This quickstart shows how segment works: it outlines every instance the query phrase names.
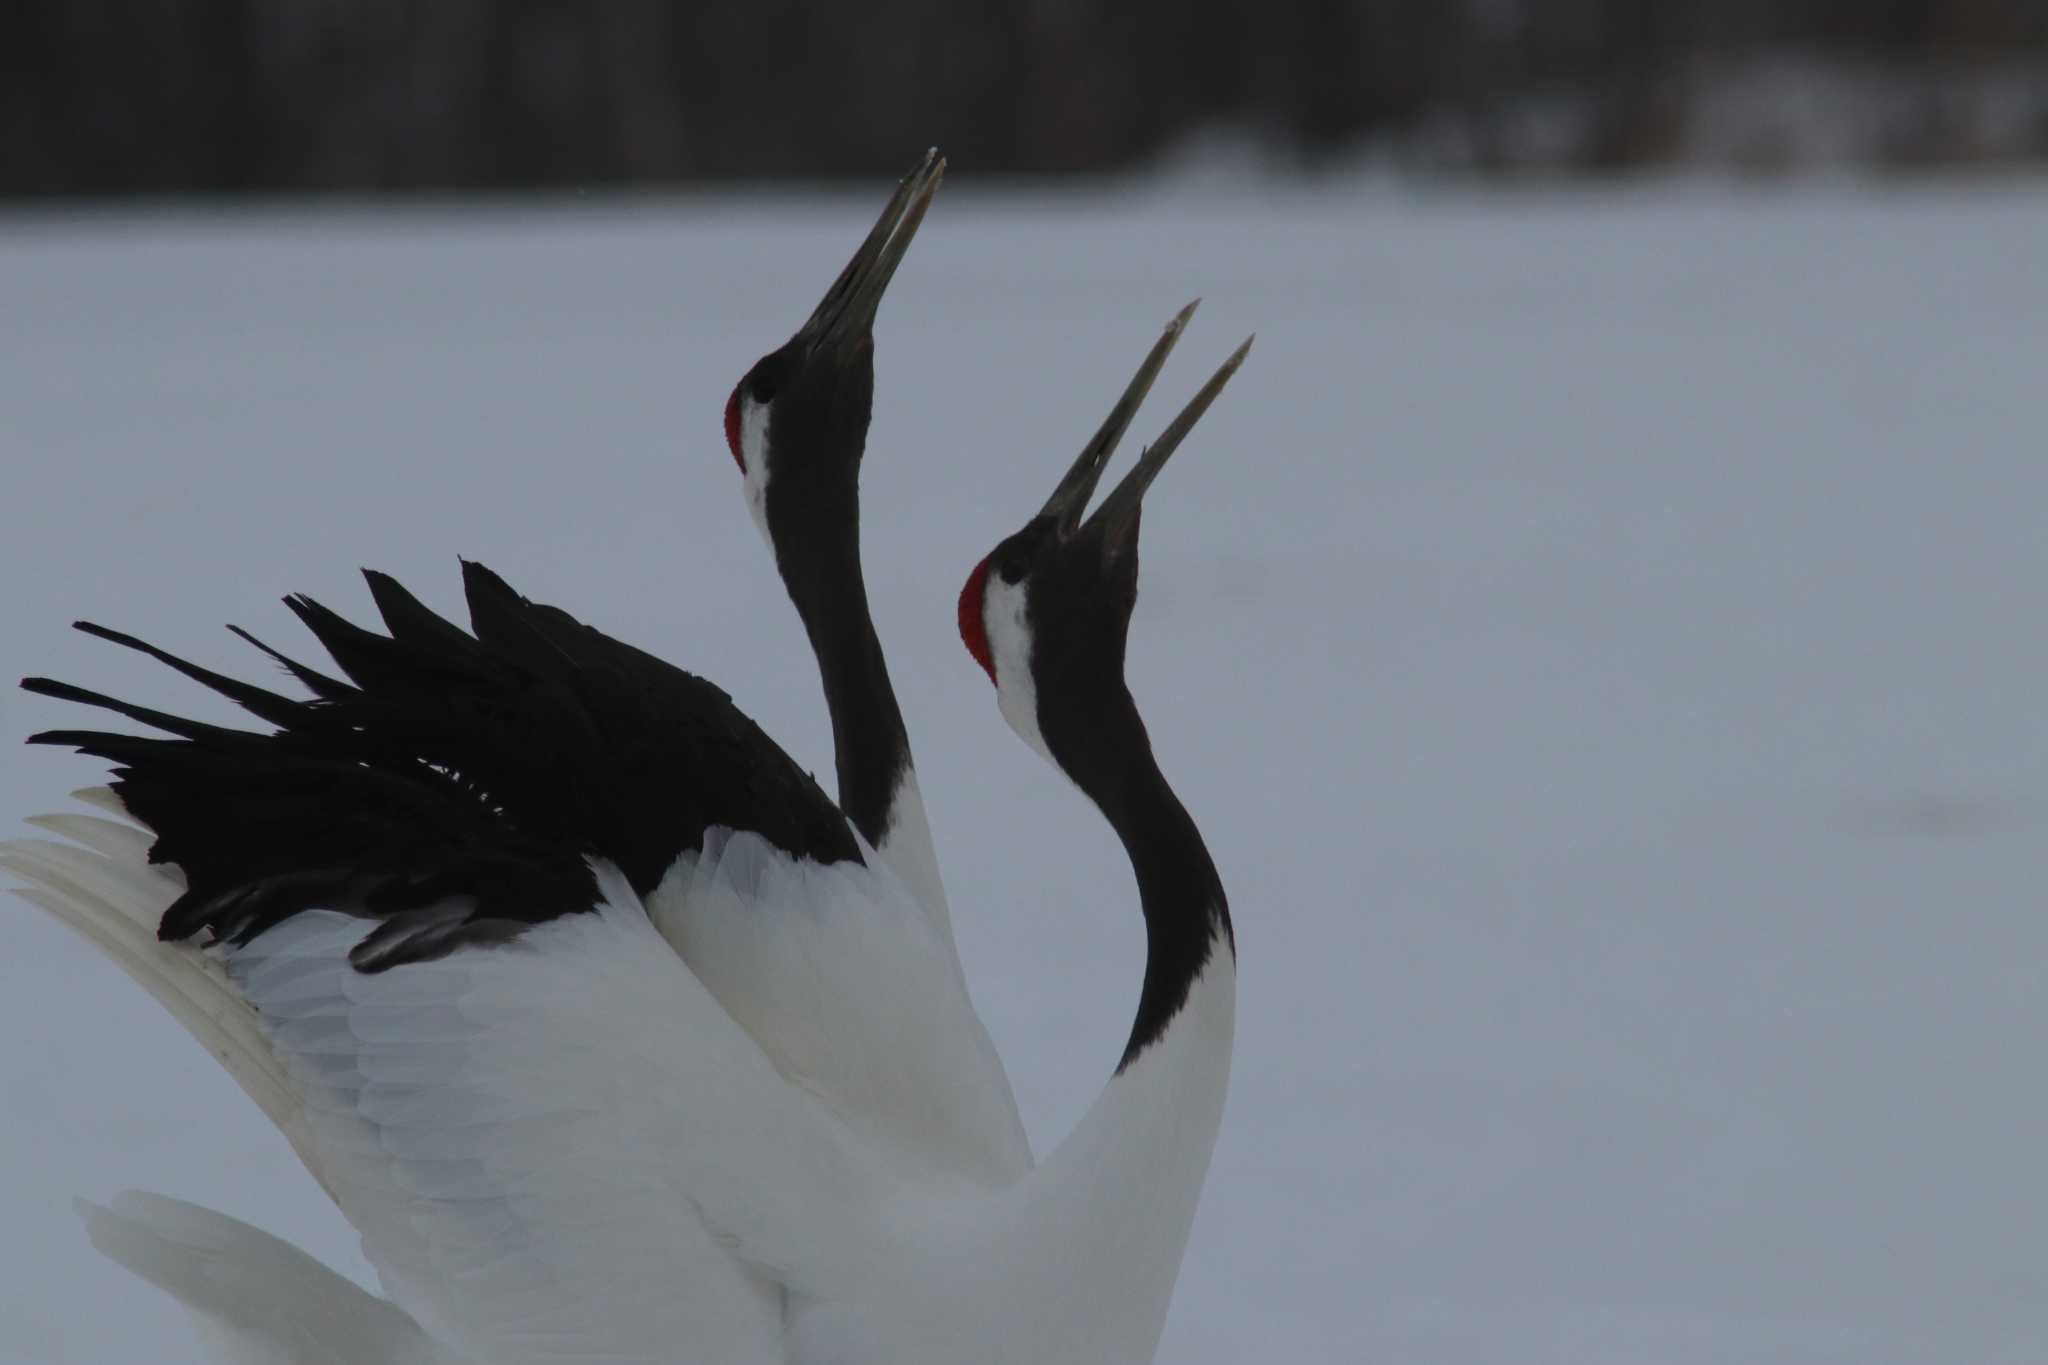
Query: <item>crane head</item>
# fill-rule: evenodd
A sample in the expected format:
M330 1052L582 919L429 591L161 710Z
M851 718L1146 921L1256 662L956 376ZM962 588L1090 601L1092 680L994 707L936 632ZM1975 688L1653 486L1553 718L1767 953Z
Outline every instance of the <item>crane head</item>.
M1087 507L1109 459L1197 305L1191 302L1169 324L1116 404L1039 512L971 570L959 598L959 626L965 646L994 682L1003 715L1022 738L1071 775L1094 726L1128 700L1123 673L1128 628L1136 598L1141 500L1159 472L1243 361L1253 342L1248 337L1140 457L1135 466L1084 520Z
M748 503L762 532L775 545L776 507L822 509L850 523L873 397L873 323L882 299L943 178L946 161L932 148L900 183L869 234L803 326L782 346L758 360L733 388L723 417L727 444L745 479Z

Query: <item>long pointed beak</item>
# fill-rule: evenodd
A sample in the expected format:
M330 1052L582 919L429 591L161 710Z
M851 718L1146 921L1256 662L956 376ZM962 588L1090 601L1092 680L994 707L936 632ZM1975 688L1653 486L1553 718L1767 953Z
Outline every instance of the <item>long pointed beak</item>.
M1201 300L1197 299L1185 306L1168 324L1100 428L1083 449L1044 506L1040 516L1053 518L1060 534L1069 535L1075 530L1108 462Z
M1087 528L1101 531L1106 556L1121 552L1139 518L1139 504L1167 461L1227 384L1252 350L1249 335L1187 404L1139 457L1139 461L1104 500L1092 518L1087 518ZM1171 324L1160 345L1168 348L1194 304ZM1155 360L1165 359L1158 345L1144 363L1157 371ZM1099 464L1086 481L1091 490L1103 471ZM1151 386L1151 374L1139 369L1139 378ZM1130 413L1122 413L1122 426L1130 425ZM1113 425L1119 414L1112 411L1110 421Z
M946 162L934 147L900 183L868 236L798 334L816 345L843 344L869 337L881 300L943 179Z

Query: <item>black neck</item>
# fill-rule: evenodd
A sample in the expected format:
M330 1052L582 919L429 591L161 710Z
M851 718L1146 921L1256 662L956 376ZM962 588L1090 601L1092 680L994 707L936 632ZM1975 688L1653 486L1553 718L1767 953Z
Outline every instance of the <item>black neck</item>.
M840 807L863 837L876 846L883 841L900 783L911 765L907 733L870 614L859 558L857 518L848 518L835 530L813 525L804 536L776 536L778 566L816 654L833 730Z
M1159 1038L1184 1005L1193 982L1207 964L1217 939L1234 946L1226 896L1217 870L1196 825L1157 766L1142 720L1128 694L1120 689L1114 701L1093 711L1080 737L1053 749L1063 768L1097 804L1123 841L1136 876L1147 933L1147 962L1136 1017L1118 1069L1122 1070Z

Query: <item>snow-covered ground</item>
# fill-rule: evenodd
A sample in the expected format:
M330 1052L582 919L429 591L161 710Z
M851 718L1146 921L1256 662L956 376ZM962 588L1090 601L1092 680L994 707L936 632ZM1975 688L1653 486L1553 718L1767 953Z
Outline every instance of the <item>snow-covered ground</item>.
M913 728L971 978L1042 1150L1064 1133L1113 1065L1135 999L1140 942L1128 869L1096 815L1011 736L953 630L953 594L976 557L1035 508L1169 314L1195 293L1208 299L1140 428L1147 435L1247 330L1259 347L1152 496L1131 673L1164 763L1207 833L1234 898L1244 983L1236 1087L1161 1356L1175 1362L2018 1363L2048 1358L2048 186L1743 194L1693 187L1509 197L1162 187L1064 199L979 196L964 173L942 196L884 309L865 510L870 587ZM718 427L730 382L801 320L871 219L874 194L557 207L0 220L0 665L224 716L179 678L64 627L88 616L214 664L269 674L219 623L290 641L289 589L365 615L356 565L380 566L454 612L457 553L717 680L821 774L831 752L811 660L748 517ZM33 909L0 918L0 1358L50 1363L196 1359L178 1313L88 1251L68 1201L140 1185L225 1208L362 1276L352 1236L254 1108L142 993ZM0 824L53 806L98 775L90 761L12 741L75 710L0 691Z

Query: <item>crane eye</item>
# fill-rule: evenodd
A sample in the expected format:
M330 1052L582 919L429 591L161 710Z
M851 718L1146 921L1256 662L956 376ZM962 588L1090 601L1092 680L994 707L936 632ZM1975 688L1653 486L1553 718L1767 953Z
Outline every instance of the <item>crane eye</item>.
M747 373L740 383L750 401L764 405L772 403L781 389L791 367L789 346L785 346L761 358Z

